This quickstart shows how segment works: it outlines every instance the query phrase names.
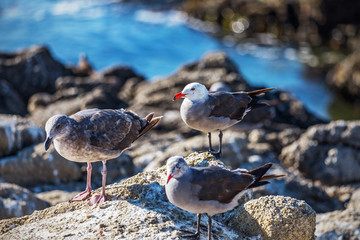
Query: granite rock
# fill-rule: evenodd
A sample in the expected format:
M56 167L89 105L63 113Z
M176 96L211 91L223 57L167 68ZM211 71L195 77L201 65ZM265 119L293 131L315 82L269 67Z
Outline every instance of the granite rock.
M352 195L348 205L346 209L342 211L334 211L321 214L317 214L317 224L316 231L317 239L321 240L336 239L344 239L355 240L360 238L360 188L356 189Z
M137 238L146 239L180 239L181 230L195 231L196 226L195 222L196 216L180 209L168 202L164 188L166 177L166 170L164 166L156 170L140 173L119 183L112 184L107 186L107 202L91 207L86 202L61 203L57 205L20 218L13 218L0 221L0 234L5 238L16 238L21 237L26 239L37 238L42 236L73 239L84 238L124 238L133 239ZM230 219L228 215L234 212L239 216L248 214L247 208L240 207L231 212L223 214L213 219L213 229L212 234L215 239L248 239L248 236L256 237L260 234L274 234L279 229L286 233L282 236L307 236L312 240L312 234L315 230L315 214L308 205L295 199L276 196L269 196L247 202L247 206L251 206L253 216L263 215L264 211L271 213L272 218L267 218L267 221L258 221L258 227L246 235L236 230L238 226L234 218L231 224L225 223L221 218ZM225 166L220 161L216 160L210 155L193 153L186 158L191 166L206 166L210 164ZM207 226L207 219L203 218L201 225L202 236L206 237L207 233L203 226ZM268 226L272 226L268 232L257 232L258 230ZM294 225L285 221L290 220L296 222L302 220L295 229Z
M0 114L13 114L20 115L24 116L27 112L26 111L26 105L24 101L21 97L19 93L5 80L4 79L0 79L0 103L1 101L0 110Z
M75 181L79 179L81 175L80 168L76 163L69 161L62 157L53 149L45 153L43 142L39 144L30 146L18 151L16 155L0 158L0 180L11 183L15 183L22 186L33 186L37 184L58 184L62 182Z
M0 157L6 156L14 154L25 147L41 142L45 139L45 131L37 126L32 122L27 119L18 116L12 115L0 115Z
M55 92L55 80L61 76L70 75L71 71L53 58L49 50L43 46L34 46L19 52L15 53L0 54L0 78L8 81L12 88L16 90L24 102L27 103L28 99L35 93L40 92Z
M359 136L360 132L360 121L334 121L328 124L324 124L316 125L307 129L307 130L299 139L283 149L279 157L281 161L285 166L297 169L306 177L315 180L319 180L323 183L329 185L355 182L360 180L359 172L360 168Z
M15 217L20 217L26 215L32 214L36 210L44 209L50 206L49 203L38 198L30 191L15 184L5 183L0 183L0 219L10 218Z
M228 225L238 232L245 234L247 236L261 236L261 239L268 240L272 239L283 240L294 239L311 240L315 240L315 234L316 213L305 201L301 201L293 198L281 196L265 196L247 202L239 208L225 216L225 219L228 218Z

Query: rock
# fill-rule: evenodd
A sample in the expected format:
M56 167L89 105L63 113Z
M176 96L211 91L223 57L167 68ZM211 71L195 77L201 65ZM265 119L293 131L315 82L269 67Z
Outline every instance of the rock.
M71 199L79 193L80 192L70 192L59 190L51 190L53 191L49 191L36 194L36 197L50 203L51 206L53 206L57 204L69 201Z
M266 143L270 145L273 152L277 154L278 155L284 147L289 145L295 141L299 139L304 130L303 130L299 128L287 126L283 126L283 128L279 131L267 131L263 129L257 129L253 130L249 133L248 138L250 142L255 144L262 143Z
M165 135L161 134L162 141L157 140L161 136L157 137L152 132L152 138L157 139L138 143L128 150L128 154L133 157L135 165L147 171L149 170L153 170L164 165L169 157L177 155L185 155L195 151L201 151L206 152L208 149L208 138L206 134L201 134L197 136L186 138L179 135ZM245 162L253 155L261 155L260 159L272 160L276 159L270 150L270 147L266 145L251 146L249 145L245 135L241 133L226 130L224 132L222 161L231 168L238 168L241 164ZM218 146L218 138L217 134L214 134L212 143L216 149Z
M348 100L354 102L354 101L360 103L359 97L360 95L360 51L355 51L343 60L337 64L335 66L327 75L326 83L333 89L339 93L343 96Z
M4 220L0 221L0 232L3 238L16 238L26 236L26 238L38 238L42 236L61 238L66 237L71 239L104 237L111 239L115 238L142 239L179 239L181 230L195 231L196 226L195 215L182 210L168 202L164 188L166 177L166 170L164 166L156 170L140 173L119 183L112 184L107 186L107 202L90 208L85 202L62 203L44 210L38 211L29 216ZM247 206L253 206L253 216L264 215L264 211L273 213L274 222L268 221L266 226L273 226L273 230L280 229L286 233L282 236L295 236L295 231L300 230L299 235L310 236L315 230L314 222L315 214L304 202L289 198L269 196L256 200L249 201ZM244 239L246 236L232 228L226 223L214 217L212 233L215 239ZM187 160L190 165L204 166L211 164L222 166L224 165L207 154L195 154L188 155ZM295 229L293 223L283 224L288 218L296 222L302 220ZM207 219L203 217L202 226L207 226ZM248 232L249 236L256 236L258 232ZM202 236L206 237L207 233L202 227ZM272 211L271 206L284 211ZM246 211L234 210L240 214L246 214ZM231 212L220 215L232 214ZM259 220L259 224L264 223Z
M101 75L93 75L89 77L76 77L70 76L58 78L56 81L56 85L57 91L52 95L41 93L32 96L29 102L28 109L31 114L30 118L40 126L44 126L47 120L52 116L56 114L61 114L70 115L82 110L93 108L125 108L129 105L117 97L118 93L125 82L125 80L112 76L105 77Z
M15 217L20 217L26 215L32 214L36 210L44 209L50 206L49 203L38 198L32 193L28 190L17 185L8 183L0 183L0 219L10 218Z
M171 100L174 94L181 91L186 84L193 82L199 82L209 87L215 82L220 81L228 84L232 89L243 90L248 86L246 82L237 69L236 64L222 52L217 52L213 53L207 54L197 62L185 65L178 72L173 75L155 82L143 82L137 85L135 99L130 104L132 106L140 108L141 106L154 107L165 110L174 109L179 109L180 103L181 101L172 102ZM172 92L168 92L170 88Z
M45 151L43 143L31 146L23 149L13 156L5 157L0 159L0 180L11 183L15 183L24 186L33 186L37 184L56 184L69 181L75 181L79 179L81 175L80 170L76 163L67 160L62 157L54 150L46 152Z
M0 115L0 157L6 156L14 154L18 151L25 147L41 142L45 139L45 131L37 126L33 123L27 119L16 116L8 115Z
M2 79L0 79L0 102L2 103L0 106L0 114L8 114L25 115L26 113L26 105L23 100L19 94L6 80Z
M287 92L280 91L276 91L270 94L266 94L263 98L271 100L277 100L281 102L274 107L275 111L274 117L272 118L271 123L274 124L274 123L289 124L295 126L299 128L305 129L315 124L326 123L326 121L319 118L307 110L303 103L297 99L291 94Z
M316 125L310 128L301 136L299 140L282 149L281 155L279 157L281 161L285 166L297 169L306 177L315 180L319 180L324 184L330 185L355 182L360 181L360 177L358 173L360 170L360 156L359 147L360 121L334 121L328 124Z
M359 211L360 207L360 187L353 192L349 202L347 206L347 209L352 209L354 210L358 209Z
M244 205L229 213L225 217L228 221L229 226L233 228L237 232L242 233L249 237L254 236L261 236L261 239L265 240L270 239L285 240L292 239L315 240L315 234L316 213L305 201L301 201L293 198L280 196L266 196L246 202Z
M356 240L360 238L360 188L354 191L347 207L344 211L336 211L320 214L317 215L317 224L316 231L317 239L321 240L336 239L343 239Z
M41 92L55 92L55 80L61 76L70 75L71 71L67 69L60 63L54 59L48 49L42 46L35 46L19 52L8 54L0 54L0 78L7 80L14 90L15 89L26 104L28 100L34 93Z

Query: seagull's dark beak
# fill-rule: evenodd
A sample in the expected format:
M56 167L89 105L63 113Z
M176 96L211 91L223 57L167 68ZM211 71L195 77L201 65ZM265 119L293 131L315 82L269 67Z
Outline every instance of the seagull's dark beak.
M187 95L185 94L184 94L181 92L177 93L173 98L173 102L174 101Z
M173 176L174 175L170 173L168 176L167 181L167 185L168 183Z
M52 142L52 138L50 137L48 137L45 142L45 146L44 144L45 148L46 152L49 148Z

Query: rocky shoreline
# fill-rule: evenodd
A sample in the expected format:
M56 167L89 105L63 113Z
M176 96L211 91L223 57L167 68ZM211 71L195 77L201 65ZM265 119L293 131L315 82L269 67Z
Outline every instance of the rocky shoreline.
M307 0L282 1L276 0L272 1L250 0L239 1L229 0L224 0L212 2L204 1L190 1L185 0L177 7L192 17L213 25L211 33L216 36L234 45L244 43L252 43L270 46L286 45L297 50L298 57L309 69L313 73L320 74L329 88L339 95L348 102L359 105L360 85L357 75L359 68L359 53L358 48L360 40L359 24L360 19L355 9L360 7L358 1L324 0L315 1Z
M84 59L77 67L65 66L54 59L47 47L33 47L18 53L10 54L0 54L0 81L2 86L0 93L0 210L1 239L14 238L21 236L38 237L42 234L74 238L79 236L117 238L177 238L180 229L195 221L195 216L170 206L163 190L164 163L168 157L175 155L189 156L187 160L199 163L213 160L210 156L194 153L206 149L206 136L187 127L182 121L179 114L180 102L171 102L172 95L180 91L188 83L196 81L209 87L215 82L225 82L232 91L255 89L262 86L250 86L234 63L224 53L218 52L207 54L197 62L185 64L175 74L151 83L127 66L117 66L95 73ZM232 211L216 218L215 236L230 239L256 239L260 235L265 239L317 238L323 239L356 239L360 237L359 189L360 153L359 149L360 121L336 121L326 122L311 114L300 101L287 92L274 91L263 98L272 103L271 112L259 121L253 120L260 114L250 115L241 123L224 132L224 139L222 164L228 168L255 168L266 162L274 162L273 171L277 174L286 173L287 177L278 180L252 193L255 199ZM53 148L46 153L43 146L45 121L51 116L58 113L69 115L77 111L93 107L104 108L128 108L143 116L152 111L164 117L152 132L137 141L117 159L108 161L108 184L109 201L94 208L89 208L86 203L70 203L64 202L76 193L69 192L83 190L86 174L85 165L68 161L57 154ZM296 222L301 218L303 213L309 236L301 234L306 230L287 225L288 229L279 228L285 223ZM265 208L283 209L289 215L275 215L267 220L260 217ZM101 183L100 165L93 164L94 187L99 187ZM78 231L67 227L73 221L82 226ZM231 214L240 214L236 223L228 221ZM281 238L279 233L292 232L291 238ZM37 220L45 232L35 232ZM174 220L171 214L176 214L178 220ZM92 229L86 235L84 229ZM160 202L149 203L155 199ZM263 229L275 229L269 232Z

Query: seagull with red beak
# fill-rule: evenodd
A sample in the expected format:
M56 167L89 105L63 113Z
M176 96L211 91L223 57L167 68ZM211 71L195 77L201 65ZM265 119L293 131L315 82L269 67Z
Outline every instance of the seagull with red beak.
M241 121L248 112L261 107L268 106L266 103L259 102L257 97L276 88L270 88L247 92L227 92L223 91L213 92L209 92L205 86L199 83L194 82L186 85L182 91L176 94L173 98L174 101L181 98L184 98L180 109L180 113L183 120L189 127L200 131L208 133L209 147L209 152L218 158L221 157L222 147L222 131ZM219 151L215 152L212 147L211 138L211 132L215 131L219 131Z
M238 200L250 189L270 183L265 180L281 177L286 175L265 175L272 165L271 162L250 171L242 169L238 169L230 171L216 166L204 167L190 167L182 156L175 156L167 159L167 182L165 186L166 195L171 203L182 209L198 215L197 230L195 234L185 235L182 237L200 237L200 226L201 214L206 214L208 217L208 239L211 240L211 216L219 213L223 213L233 209L239 204Z

